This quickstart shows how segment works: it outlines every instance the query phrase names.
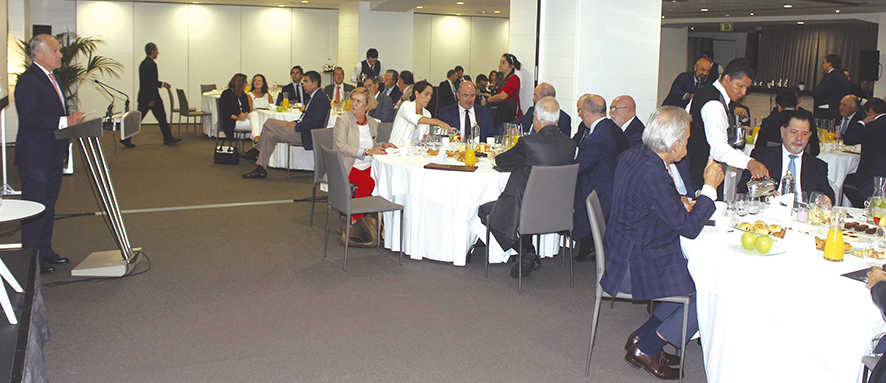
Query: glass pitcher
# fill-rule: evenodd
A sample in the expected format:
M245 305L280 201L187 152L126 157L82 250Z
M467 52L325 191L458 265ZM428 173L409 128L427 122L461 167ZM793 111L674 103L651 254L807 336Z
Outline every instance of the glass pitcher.
M830 215L829 229L824 248L824 258L830 261L839 262L843 260L845 248L844 250L843 226L845 218L845 213L838 209L833 209Z
M873 194L865 203L867 219L868 223L878 225L880 225L880 219L886 212L886 177L874 177L873 182Z

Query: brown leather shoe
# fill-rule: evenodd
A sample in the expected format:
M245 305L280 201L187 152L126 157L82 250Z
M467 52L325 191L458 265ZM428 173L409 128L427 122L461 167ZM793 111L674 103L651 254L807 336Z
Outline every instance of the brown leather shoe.
M646 354L637 347L633 347L625 356L625 360L630 364L638 368L642 368L655 377L666 380L677 380L679 376L679 370L663 364L663 359L661 356L661 351L653 355Z
M670 354L662 350L661 353L663 360L663 364L671 366L680 366L680 359L679 355ZM638 347L639 340L639 336L634 331L629 337L625 345L625 351L631 352L633 348Z

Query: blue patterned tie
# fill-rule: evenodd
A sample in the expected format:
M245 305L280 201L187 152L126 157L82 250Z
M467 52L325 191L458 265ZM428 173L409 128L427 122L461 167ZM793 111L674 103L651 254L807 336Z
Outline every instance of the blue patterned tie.
M794 154L790 154L789 156L790 160L788 168L788 171L790 171L794 182L794 186L793 190L797 191L796 187L798 181L797 176L795 164L795 159L799 156Z

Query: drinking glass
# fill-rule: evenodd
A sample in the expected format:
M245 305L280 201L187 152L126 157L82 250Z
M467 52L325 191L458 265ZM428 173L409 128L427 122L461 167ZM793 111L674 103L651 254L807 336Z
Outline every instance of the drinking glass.
M750 199L747 203L748 209L748 213L752 215L756 215L757 214L761 211L763 203L757 198L753 198L755 199Z
M748 207L749 199L747 194L743 193L738 193L735 197L735 206L736 214L740 217L745 217L748 213Z

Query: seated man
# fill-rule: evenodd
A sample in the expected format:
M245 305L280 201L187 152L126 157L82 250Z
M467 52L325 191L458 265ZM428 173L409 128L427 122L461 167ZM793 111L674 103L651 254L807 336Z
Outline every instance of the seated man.
M787 123L789 118L798 112L808 113L810 116L812 113L802 108L797 107L798 100L795 92L791 91L785 91L778 94L775 99L776 107L767 117L762 120L760 129L756 138L755 147L765 146L774 147L780 147L782 143L781 127ZM820 151L820 146L814 119L812 119L810 127L812 132L806 151L816 157Z
M385 72L383 79L384 83L384 89L382 92L386 95L390 97L392 101L396 104L400 100L401 96L401 90L397 85L399 81L399 72L392 69L390 69Z
M559 104L551 97L546 97L538 101L534 114L534 124L535 134L521 138L513 148L495 157L496 166L510 173L505 189L497 200L480 206L478 214L484 224L491 225L491 233L502 248L506 250L518 247L518 243L522 242L524 251L523 258L523 272L526 276L540 264L540 260L532 245L531 236L520 238L517 233L519 221L518 219L523 195L529 175L532 166L555 166L573 163L574 145L568 136L563 135L556 126L559 115ZM519 266L515 264L510 273L511 277L518 278Z
M583 125L590 128L583 130L583 137L579 138L576 158L580 166L576 185L574 219L574 236L578 241L578 253L574 259L579 262L588 260L594 244L590 229L585 202L586 197L596 190L603 210L604 216L608 217L612 195L612 186L617 157L621 150L616 134L622 134L621 130L613 121L606 117L606 101L599 95L584 94L577 102L578 114L582 121Z
M556 98L556 92L554 87L547 83L540 83L535 89L533 93L533 102L535 103L539 100L545 97L549 97ZM532 125L533 123L533 115L534 107L530 107L524 115L515 122L522 126L524 133L532 134L534 130ZM561 109L559 118L558 127L562 133L568 137L571 133L571 117Z
M343 102L348 99L348 94L356 88L352 85L344 82L345 75L343 69L340 67L335 67L333 73L333 84L328 85L324 88L324 92L329 100L332 102L339 103Z
M627 139L629 148L638 145L642 145L642 134L645 127L642 121L636 118L636 105L634 100L631 96L625 95L616 97L613 101L609 109L610 118L620 127Z
M470 81L466 80L461 82L456 94L457 103L441 108L439 114L439 118L454 128L458 129L460 135L464 137L470 137L471 133L471 129L475 123L479 125L480 129L480 141L484 142L487 137L494 136L494 124L492 115L486 107L475 103L476 97L476 86Z
M840 118L839 121L839 129L835 129L835 139L839 139L847 133L849 127L853 126L864 119L865 115L860 109L859 101L858 97L853 94L842 97L839 107Z
M829 165L806 151L811 135L811 114L795 111L781 128L782 143L779 147L755 146L751 156L765 165L769 171L770 176L776 181L781 189L781 179L790 170L795 183L794 190L799 195L804 192L819 192L828 197L826 204L830 205L834 200L834 194L827 177ZM750 171L745 170L738 185L738 192L747 193L747 183L751 177ZM824 201L814 201L824 203Z
M377 106L368 113L371 117L378 119L380 122L387 123L393 122L394 117L393 102L384 92L379 91L379 82L378 78L368 77L364 81L364 87L369 91L370 95L375 98L377 102Z
M848 175L844 181L843 188L844 195L849 199L854 207L862 208L865 202L873 193L873 176L886 176L886 124L886 104L883 100L874 98L865 104L864 109L867 117L862 121L850 127L843 138L843 142L848 145L861 144L861 152L860 161L855 173Z
M309 71L302 78L301 84L309 95L309 101L300 120L296 121L285 121L273 119L266 120L259 138L257 147L259 152L256 169L242 175L243 178L266 178L269 160L278 142L285 142L295 145L301 145L307 150L313 150L311 130L325 128L330 109L330 102L319 89L321 82L320 74L315 71Z
M275 105L281 105L285 93L291 104L299 103L306 104L309 100L309 92L306 92L301 83L303 76L303 71L301 66L297 65L291 68L290 74L292 82L283 87L277 97Z
M661 107L652 115L643 135L643 145L630 148L620 156L615 173L611 208L603 241L606 255L605 270L600 283L605 292L614 296L620 292L630 293L636 302L671 296L690 296L687 326L687 338L698 329L695 286L681 248L680 237L696 238L715 210L716 189L724 178L722 166L710 159L703 172L704 185L694 205L682 201L667 170L669 164L680 160L686 155L691 116L684 110L677 107ZM633 366L642 368L658 378L676 380L679 376L679 357L664 352L663 347L667 342L682 349L683 304L662 302L656 305L652 316L627 338L625 360Z

